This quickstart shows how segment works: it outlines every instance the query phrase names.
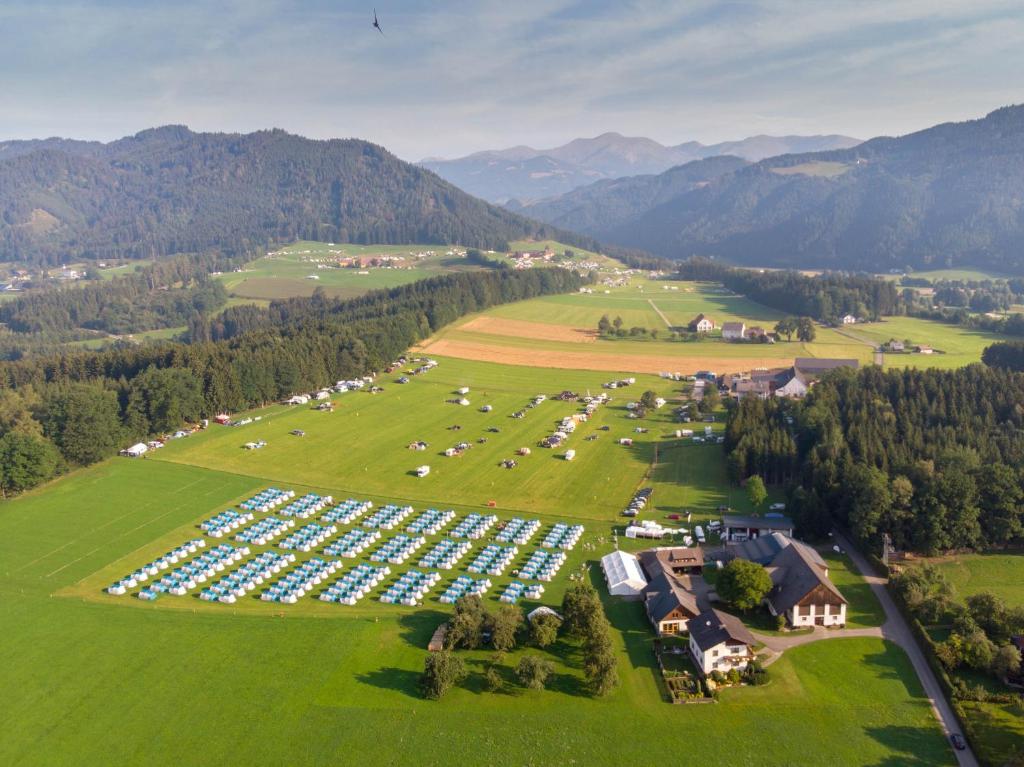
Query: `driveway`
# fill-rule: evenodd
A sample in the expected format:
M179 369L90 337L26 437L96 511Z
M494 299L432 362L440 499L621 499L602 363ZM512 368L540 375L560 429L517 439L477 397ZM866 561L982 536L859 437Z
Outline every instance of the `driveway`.
M850 557L854 565L869 585L885 611L886 619L881 629L881 636L899 645L908 655L942 729L948 740L951 733L960 733L959 723L934 674L903 616L898 610L885 586L886 579L875 574L866 560L838 531L834 533L835 540ZM954 752L959 764L965 767L978 767L978 761L968 745L967 750Z

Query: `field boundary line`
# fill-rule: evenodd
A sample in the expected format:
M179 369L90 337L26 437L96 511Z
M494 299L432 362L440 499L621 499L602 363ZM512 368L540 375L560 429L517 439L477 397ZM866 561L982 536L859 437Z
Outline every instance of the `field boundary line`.
M649 298L648 302L651 307L658 315L665 324L668 329L672 330L674 326L672 324L667 317L662 311L654 302L654 300Z

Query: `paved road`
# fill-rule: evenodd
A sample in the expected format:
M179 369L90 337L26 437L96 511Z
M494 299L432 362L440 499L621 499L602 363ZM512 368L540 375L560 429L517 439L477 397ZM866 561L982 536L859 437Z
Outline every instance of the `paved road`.
M842 536L836 531L835 540L849 555L854 565L866 580L885 611L886 620L881 629L882 636L896 643L906 651L929 699L933 710L947 739L952 732L961 732L956 717L923 653L913 636L908 625L885 587L885 578L875 575L865 558ZM980 767L977 760L969 746L966 751L953 751L961 767Z
M811 632L779 635L768 635L757 632L752 632L755 638L764 645L769 651L763 662L765 666L769 666L779 658L785 650L805 644L830 639L861 637L867 637L884 638L883 629L879 627L872 627L853 629L827 629L818 625Z

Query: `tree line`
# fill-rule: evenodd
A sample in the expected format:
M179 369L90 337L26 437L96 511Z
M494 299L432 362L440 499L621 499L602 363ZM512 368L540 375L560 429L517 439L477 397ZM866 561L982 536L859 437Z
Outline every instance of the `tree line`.
M692 258L679 264L673 279L720 282L727 288L766 306L794 315L803 315L827 324L837 324L845 314L871 320L903 313L904 304L899 291L893 282L868 275L830 272L811 277L794 271L764 271L734 268L708 259Z
M412 346L462 315L500 303L578 289L585 279L561 268L522 271L500 270L449 274L347 300L332 299L319 292L308 298L293 298L264 307L231 307L195 332L206 336L191 343L167 343L96 351L66 350L56 355L0 362L0 487L5 492L24 490L50 478L64 466L87 465L112 455L128 441L173 430L202 417L264 405L296 392L314 390L337 381L381 370Z
M848 529L862 544L877 549L884 534L890 534L894 547L924 553L1014 544L1024 539L1024 374L974 364L961 370L881 370L874 367L830 373L802 401L745 399L730 410L726 431L729 470L737 482L754 475L789 487L789 509L802 534L819 537L837 523Z

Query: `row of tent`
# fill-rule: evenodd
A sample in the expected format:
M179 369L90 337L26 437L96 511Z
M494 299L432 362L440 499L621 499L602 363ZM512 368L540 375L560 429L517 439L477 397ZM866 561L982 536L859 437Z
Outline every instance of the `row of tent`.
M434 509L429 509L424 512L415 520L407 526L406 532L417 535L422 534L432 535L437 533L453 520L456 515L454 510L441 511Z
M169 569L170 566L186 559L192 554L206 546L206 541L202 538L197 538L186 542L143 566L112 584L106 590L109 594L121 596L125 594L131 589L137 587L139 583L144 582L161 571Z
M398 582L388 588L380 597L380 601L384 603L399 604L410 606L418 604L440 579L440 574L436 572L428 572L424 573L416 570L409 570L400 577Z
M472 545L469 541L458 541L448 538L444 538L436 544L432 550L419 561L418 566L422 568L435 568L449 571L471 549Z
M415 551L427 542L423 536L413 537L403 534L398 534L384 543L381 547L370 556L370 560L376 562L387 562L393 564L401 564L411 557Z
M349 524L374 507L372 501L361 501L353 499L349 499L340 503L325 513L321 517L321 521L330 524Z
M291 490L284 491L276 488L268 488L255 496L239 504L241 508L251 511L262 512L267 512L278 506L291 500L295 496L295 492Z
M501 546L493 544L489 544L481 551L467 568L467 572L478 573L485 573L495 576L500 576L509 565L518 553L518 548L514 546Z
M332 504L333 500L332 496L321 496L311 493L291 502L279 512L282 516L295 517L301 519L306 519L318 513L326 507Z
M273 516L264 518L247 528L239 532L235 537L236 541L258 545L266 545L274 539L296 524L294 519L281 519Z
M261 600L290 604L294 604L314 587L330 576L343 565L340 561L315 558L301 563L295 570L285 575L261 594Z
M321 601L339 604L353 605L375 587L386 577L390 574L390 569L386 566L379 567L366 564L360 564L350 570L341 578L327 588L319 597Z
M583 525L568 525L561 523L554 525L541 544L542 548L559 548L565 550L571 550L579 540L584 531Z
M506 588L500 597L500 601L509 604L516 604L521 598L530 599L539 599L544 591L544 587L540 584L533 584L527 585L517 581L513 581Z
M368 530L357 528L347 532L339 539L325 548L324 553L329 556L340 556L348 558L353 558L381 538L381 531L374 529Z
M494 525L497 521L496 515L483 515L476 513L470 513L450 532L451 536L457 538L464 538L475 540L482 538L490 527Z
M538 550L533 553L528 561L518 573L519 577L530 580L551 581L566 560L566 555L564 551L552 552Z
M308 552L320 545L328 538L336 534L339 529L334 525L324 526L314 523L310 523L292 533L280 542L280 548L304 552Z
M500 530L495 537L498 542L505 543L514 543L518 545L525 545L541 527L540 520L536 519L527 520L517 517L508 521Z
M154 601L162 594L166 593L176 596L184 596L189 591L232 564L241 560L249 555L250 551L248 547L234 547L229 544L220 544L180 566L141 590L138 597L145 601Z
M281 554L267 550L201 591L200 598L206 601L216 601L231 605L271 577L292 564L295 560L295 555L291 553Z
M450 604L454 603L464 596L471 595L476 595L481 596L489 590L492 584L490 580L485 578L475 580L467 576L459 576L440 597L439 601L443 603Z
M255 515L250 511L237 512L230 508L201 523L199 528L212 538L219 538L232 530L242 526L253 520Z
M395 528L403 521L414 512L413 506L400 506L389 504L380 509L362 522L363 526L370 528L377 528L387 530Z

